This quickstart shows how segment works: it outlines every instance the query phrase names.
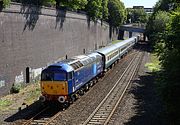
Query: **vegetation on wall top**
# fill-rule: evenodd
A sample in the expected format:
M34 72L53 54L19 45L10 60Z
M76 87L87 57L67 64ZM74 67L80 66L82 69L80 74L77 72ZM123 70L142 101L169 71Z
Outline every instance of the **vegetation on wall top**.
M10 3L10 1L16 2L24 4L29 4L39 6L44 6L55 7L58 9L66 9L74 11L85 11L91 20L95 21L99 20L106 21L113 27L119 27L126 19L126 10L124 4L119 0L3 0L4 7L8 6Z
M180 94L180 62L180 4L179 0L159 0L155 6L154 8L154 12L149 19L147 26L147 33L148 37L152 43L154 50L159 58L162 70L159 73L158 82L159 90L167 108L168 116L170 116L169 119L173 125L179 125L180 123L180 109L179 107L180 103L180 99L178 95Z

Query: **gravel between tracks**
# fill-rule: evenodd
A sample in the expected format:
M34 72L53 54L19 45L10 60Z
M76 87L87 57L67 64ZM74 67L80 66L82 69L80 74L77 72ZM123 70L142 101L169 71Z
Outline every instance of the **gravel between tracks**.
M59 125L77 125L82 124L95 109L98 105L103 99L114 85L117 79L122 73L127 66L128 64L132 58L133 54L132 54L130 55L129 55L123 60L119 63L111 70L107 73L106 73L105 77L101 80L83 96L79 99L72 105L59 116L57 120Z
M88 118L88 117L93 111L114 85L117 78L121 75L123 71L127 66L130 61L134 55L133 53L129 53L128 56L127 56L123 59L111 70L106 73L105 77L99 80L99 82L93 86L90 90L78 99L74 104L70 105L70 107L64 111L62 111L62 114L56 119L57 123L55 124L59 124L64 125L62 124L69 125L80 124ZM27 119L31 117L32 115L33 114L38 111L37 107L41 106L40 105L35 103L30 106L30 107L26 109L21 112L12 111L8 111L8 114L4 114L4 112L1 117L1 122L3 125L7 125L11 124L13 125L17 125L21 124L24 119Z
M142 125L166 125L164 119L162 115L162 109L160 101L157 96L154 89L153 78L148 72L146 68L144 66L147 61L149 61L149 52L146 52L142 63L138 72L138 74L133 83L130 87L129 90L113 116L112 117L112 121L109 123L112 125L137 125L135 124ZM82 96L67 109L66 110L61 112L61 115L57 118L55 120L57 125L78 125L84 122L88 117L94 110L107 94L114 85L118 78L122 73L134 55L131 52L130 54L118 63L113 69L106 73L106 75L86 93ZM10 124L15 124L15 121L14 123L6 122L5 124L9 125Z
M163 109L162 102L159 97L155 88L154 79L150 72L148 70L145 66L146 62L150 62L150 54L147 50L149 49L146 46L145 55L143 59L140 67L137 74L128 91L123 99L122 103L121 103L112 117L110 123L109 121L109 125L167 125L167 120L166 122L165 114Z

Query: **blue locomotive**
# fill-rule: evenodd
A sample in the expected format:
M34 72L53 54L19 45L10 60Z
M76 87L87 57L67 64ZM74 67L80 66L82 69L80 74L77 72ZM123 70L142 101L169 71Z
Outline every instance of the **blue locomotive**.
M85 90L86 91L95 83L97 82L98 78L99 77L114 63L130 50L139 39L139 36L137 36L109 46L107 46L92 53L83 55L76 56L59 62L51 65L44 69L41 74L41 83L40 81L42 95L39 99L44 102L47 101L58 101L63 104L69 103L74 101L78 96L83 94Z

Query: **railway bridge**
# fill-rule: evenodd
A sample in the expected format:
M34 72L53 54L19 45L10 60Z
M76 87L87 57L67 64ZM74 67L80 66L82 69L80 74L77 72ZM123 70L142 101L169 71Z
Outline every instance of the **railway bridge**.
M124 32L127 31L129 32L129 38L133 37L132 36L132 33L135 32L144 34L143 35L144 40L145 38L145 26L143 25L136 25L138 26L131 24L127 24L129 25L122 25L119 30L119 39L123 39L124 37Z

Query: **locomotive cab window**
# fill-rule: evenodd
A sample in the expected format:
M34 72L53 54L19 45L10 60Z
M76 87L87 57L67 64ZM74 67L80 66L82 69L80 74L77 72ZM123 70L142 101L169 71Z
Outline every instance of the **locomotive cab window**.
M56 73L52 72L42 72L41 80L44 81L66 81L67 77L66 73L64 72L54 72Z
M62 72L58 73L54 73L54 81L66 81L66 73L65 72Z
M53 73L49 72L42 72L41 79L43 81L53 81Z

